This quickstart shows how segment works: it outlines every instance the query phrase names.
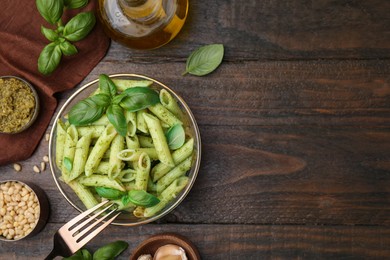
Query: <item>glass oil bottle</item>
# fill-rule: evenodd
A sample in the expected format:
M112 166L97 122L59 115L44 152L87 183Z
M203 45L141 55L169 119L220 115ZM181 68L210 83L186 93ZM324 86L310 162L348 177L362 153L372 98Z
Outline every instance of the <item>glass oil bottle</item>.
M99 0L98 16L103 25L104 30L112 39L125 45L131 48L140 49L154 49L166 44L174 38L179 32L183 26L187 17L188 11L188 0Z

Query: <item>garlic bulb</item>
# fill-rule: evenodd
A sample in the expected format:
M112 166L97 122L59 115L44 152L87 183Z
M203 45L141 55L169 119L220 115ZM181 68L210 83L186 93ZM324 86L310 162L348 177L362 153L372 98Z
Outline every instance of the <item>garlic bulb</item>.
M153 260L187 260L187 256L186 255L184 249L176 245L171 244L167 244L157 249L157 250L153 258Z

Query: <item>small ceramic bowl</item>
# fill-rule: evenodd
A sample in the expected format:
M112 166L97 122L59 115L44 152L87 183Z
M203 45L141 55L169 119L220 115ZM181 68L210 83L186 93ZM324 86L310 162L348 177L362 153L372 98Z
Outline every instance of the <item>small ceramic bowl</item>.
M17 180L6 180L0 182L0 197L1 201L0 206L1 220L2 218L0 229L1 229L0 240L2 241L13 242L33 236L43 229L48 219L49 213L49 203L46 194L41 188L34 184L29 182L24 182ZM29 230L18 235L14 238L8 240L4 235L4 230L7 229L7 233L11 233L10 229L13 229L12 233L16 233L17 228L22 229L27 226ZM32 195L37 199L35 202L29 203L31 200L25 198ZM39 209L37 215L33 214L35 213L34 203L36 204ZM34 222L29 223L28 218L33 218ZM6 227L7 223L14 226ZM10 183L9 187L6 186L6 183ZM17 191L19 192L12 192L12 190ZM23 214L23 218L19 217Z
M158 249L163 246L170 244L176 245L182 248L185 252L188 260L199 260L201 259L198 251L194 244L189 240L185 237L177 234L171 233L163 233L165 234L160 234L152 236L147 239L140 244L133 252L129 260L136 260L142 255L148 254L153 256Z
M26 80L16 76L1 76L0 79L5 80L14 79L19 81L26 85L32 92L35 102L35 107L32 115L29 121L24 125L20 128L10 132L5 132L0 130L0 133L3 134L15 134L20 133L24 131L30 127L35 121L37 118L39 111L39 106L40 108L39 102L39 98L37 92L33 86L27 81Z

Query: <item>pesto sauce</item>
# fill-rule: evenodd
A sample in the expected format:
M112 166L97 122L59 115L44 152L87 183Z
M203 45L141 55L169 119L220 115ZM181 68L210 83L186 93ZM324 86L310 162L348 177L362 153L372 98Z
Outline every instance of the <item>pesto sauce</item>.
M32 91L26 83L18 79L14 78L7 78L1 79L0 77L0 132L11 133L16 132L26 125L31 119L34 113L36 101L34 95Z

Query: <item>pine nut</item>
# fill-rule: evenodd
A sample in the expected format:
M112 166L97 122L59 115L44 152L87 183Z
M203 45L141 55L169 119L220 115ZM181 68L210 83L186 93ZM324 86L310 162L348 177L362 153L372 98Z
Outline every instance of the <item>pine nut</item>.
M38 166L34 165L33 170L35 173L40 173L40 168L39 170Z
M16 163L13 165L15 171L20 172L21 170L22 169L20 164Z
M46 166L45 162L41 162L40 167L41 165L41 169L42 173L44 170L45 172Z
M49 158L46 154L43 158L44 163L45 162L49 162Z

